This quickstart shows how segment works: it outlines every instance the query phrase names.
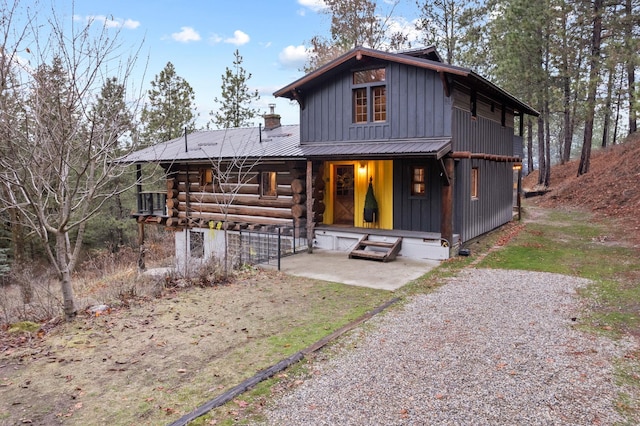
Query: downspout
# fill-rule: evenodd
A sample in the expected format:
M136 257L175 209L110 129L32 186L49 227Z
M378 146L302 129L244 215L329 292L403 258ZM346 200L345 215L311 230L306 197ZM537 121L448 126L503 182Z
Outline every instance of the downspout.
M185 276L188 276L188 268L189 246L189 221L190 199L190 186L189 177L190 173L189 168L189 164L187 161L186 166L185 193L186 197L185 216L185 221L186 221L184 230L185 234L184 259L184 266ZM188 152L187 133L187 129L185 126L184 130L185 152Z

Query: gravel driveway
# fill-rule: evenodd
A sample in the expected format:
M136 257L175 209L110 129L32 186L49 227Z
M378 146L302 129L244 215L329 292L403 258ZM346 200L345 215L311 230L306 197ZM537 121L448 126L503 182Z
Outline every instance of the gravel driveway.
M269 425L562 425L610 425L622 420L614 408L618 389L614 383L611 359L621 354L624 344L574 330L581 312L576 295L576 288L589 284L587 280L555 274L520 271L468 269L432 294L415 296L404 308L393 310L372 320L373 327L365 328L364 337L352 336L340 353L327 360L314 363L312 377L278 400L267 413Z

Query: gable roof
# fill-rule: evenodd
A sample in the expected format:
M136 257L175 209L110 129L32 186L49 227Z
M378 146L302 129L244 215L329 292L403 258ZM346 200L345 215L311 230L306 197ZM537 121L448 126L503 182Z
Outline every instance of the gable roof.
M422 55L410 52L404 53L392 53L361 47L357 47L275 92L274 96L297 100L303 98L306 91L315 85L349 69L364 66L372 60L393 62L432 70L461 82L465 85L482 93L488 93L520 113L538 116L538 112L534 109L514 96L469 69L448 64L438 61L427 59L423 56L433 57L427 54Z

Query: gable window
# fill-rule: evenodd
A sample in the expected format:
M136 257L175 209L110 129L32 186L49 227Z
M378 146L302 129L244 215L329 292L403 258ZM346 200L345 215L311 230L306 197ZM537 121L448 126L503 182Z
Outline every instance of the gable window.
M413 166L411 170L411 196L426 196L426 168L423 166Z
M261 194L260 192L261 197L272 198L277 198L277 173L270 171L268 172L262 172L261 175Z
M477 167L473 167L471 170L471 197L472 199L476 199L478 198L479 188L479 171Z
M382 122L386 121L386 86L378 86L372 88L373 98L373 122Z
M353 72L352 77L352 83L353 93L352 97L353 107L353 123L382 122L386 121L386 68L376 68L367 70L357 71Z
M368 121L367 106L367 88L357 88L359 89L354 89L353 93L354 115L354 123L365 123Z

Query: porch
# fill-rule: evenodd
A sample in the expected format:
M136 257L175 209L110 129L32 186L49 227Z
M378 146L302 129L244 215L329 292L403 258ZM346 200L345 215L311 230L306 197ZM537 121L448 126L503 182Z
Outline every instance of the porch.
M166 204L167 200L167 191L160 192L158 191L138 191L136 195L137 197L137 211L132 214L134 217L143 216L151 216L160 218L164 218L168 217Z
M444 260L456 254L459 246L459 235L455 234L452 242L444 240L440 233L355 227L322 224L315 227L313 246L315 248L337 252L343 252L345 256L356 246L363 236L368 235L368 239L373 241L390 242L402 237L402 244L397 257L420 260Z
M281 262L281 271L289 275L321 280L382 290L394 291L429 272L441 263L435 260L420 260L403 257L387 263L355 259L350 259L346 253L317 249L311 254L304 252L283 258ZM259 267L271 267L263 264Z

